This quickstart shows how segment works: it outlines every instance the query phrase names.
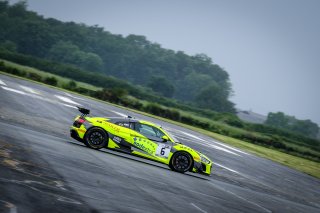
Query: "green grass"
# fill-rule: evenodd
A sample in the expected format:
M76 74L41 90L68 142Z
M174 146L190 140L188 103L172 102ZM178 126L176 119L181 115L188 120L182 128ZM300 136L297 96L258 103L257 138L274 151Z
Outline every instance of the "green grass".
M291 155L269 148L264 147L237 139L226 136L181 123L157 116L136 110L128 108L111 103L107 102L109 104L120 108L141 114L161 120L177 125L181 126L206 135L227 144L240 149L264 158L274 161L310 175L315 177L320 178L320 163L309 160L299 157ZM49 86L53 88L71 93L77 94L93 100L105 103L107 103L104 101L70 91L58 87L62 85L62 84L67 83L71 80L66 78L51 74L29 67L23 66L10 62L2 60L7 64L18 69L22 69L27 72L37 73L43 77L54 77L59 81L57 87ZM192 114L192 113L179 110L182 113L189 114L198 118L205 121L215 122L217 124L222 125L223 128L232 128L233 131L245 131L238 128L228 126L218 122ZM100 88L81 82L77 82L77 85L91 90L96 90L100 89ZM0 73L5 75L30 81L35 83L50 86L43 83L38 82L22 77L20 77L3 72L0 71ZM146 101L141 101L141 103L146 104Z
M17 64L6 60L0 59L0 61L2 61L7 65L11 67L26 71L28 73L35 73L39 75L43 78L50 77L54 77L56 78L58 82L57 87L61 87L66 84L73 80L68 78L63 77L53 74L43 71L30 67ZM91 90L96 91L103 88L93 86L93 85L82 82L76 81L78 87L83 87L83 88ZM26 79L28 78L23 78ZM4 73L3 71L2 73Z

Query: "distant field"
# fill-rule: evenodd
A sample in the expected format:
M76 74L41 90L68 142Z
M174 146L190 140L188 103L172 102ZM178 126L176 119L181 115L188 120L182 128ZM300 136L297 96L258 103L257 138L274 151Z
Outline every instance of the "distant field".
M193 130L209 136L227 144L234 146L243 150L274 161L298 170L313 176L320 178L320 163L305 159L300 157L294 156L272 149L264 147L237 139L212 132L188 125L160 117L136 110L127 108L125 109L133 111L173 123ZM52 74L29 67L19 65L8 61L2 60L8 65L24 71L28 73L35 73L40 76L44 78L49 77L55 77L57 80L57 89L62 89L58 87L63 87L63 86L73 80ZM206 118L200 116L192 112L183 111L178 109L181 115L190 116L196 119L201 121L208 122L223 129L228 129L236 134L241 133L247 133L247 131L239 128L229 126L223 123ZM101 89L101 88L88 84L81 82L76 82L77 86L85 88L91 90L96 91ZM302 147L295 144L288 144L288 146L297 147L303 151L307 151L313 153L319 153L307 147ZM141 104L147 105L150 102L139 100ZM0 73L12 76L13 75L3 72ZM115 105L119 107L124 108L126 107ZM134 97L130 97L136 100ZM85 96L91 98L93 97ZM102 101L97 99L95 100Z

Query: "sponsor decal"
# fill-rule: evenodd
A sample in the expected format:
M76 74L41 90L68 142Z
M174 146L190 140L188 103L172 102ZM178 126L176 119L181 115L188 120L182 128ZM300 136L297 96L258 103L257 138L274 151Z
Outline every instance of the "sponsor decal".
M170 145L162 144L158 144L158 146L156 152L156 156L162 157L164 158L168 158L168 156L171 150L171 146Z
M104 122L105 125L113 129L114 131L119 132L120 131L120 127L119 126L108 122Z
M122 139L120 137L114 136L113 139L114 142L119 143L120 143Z
M141 150L142 150L152 155L153 153L154 155L155 145L155 144L147 140L139 138L134 138L134 142L133 145Z

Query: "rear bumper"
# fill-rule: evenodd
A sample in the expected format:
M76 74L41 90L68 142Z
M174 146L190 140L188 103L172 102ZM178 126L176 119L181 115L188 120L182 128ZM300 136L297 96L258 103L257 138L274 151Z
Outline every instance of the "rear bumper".
M80 142L83 142L83 139L80 138L78 132L74 129L70 129L70 136L74 139Z

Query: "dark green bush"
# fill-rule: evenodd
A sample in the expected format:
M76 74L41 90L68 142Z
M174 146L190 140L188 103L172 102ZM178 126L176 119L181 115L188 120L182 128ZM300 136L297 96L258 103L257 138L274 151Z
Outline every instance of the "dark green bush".
M55 86L56 86L58 82L56 78L54 77L46 77L43 82L50 85Z
M28 73L28 76L27 77L32 80L41 82L42 80L42 78L39 74L35 73Z

